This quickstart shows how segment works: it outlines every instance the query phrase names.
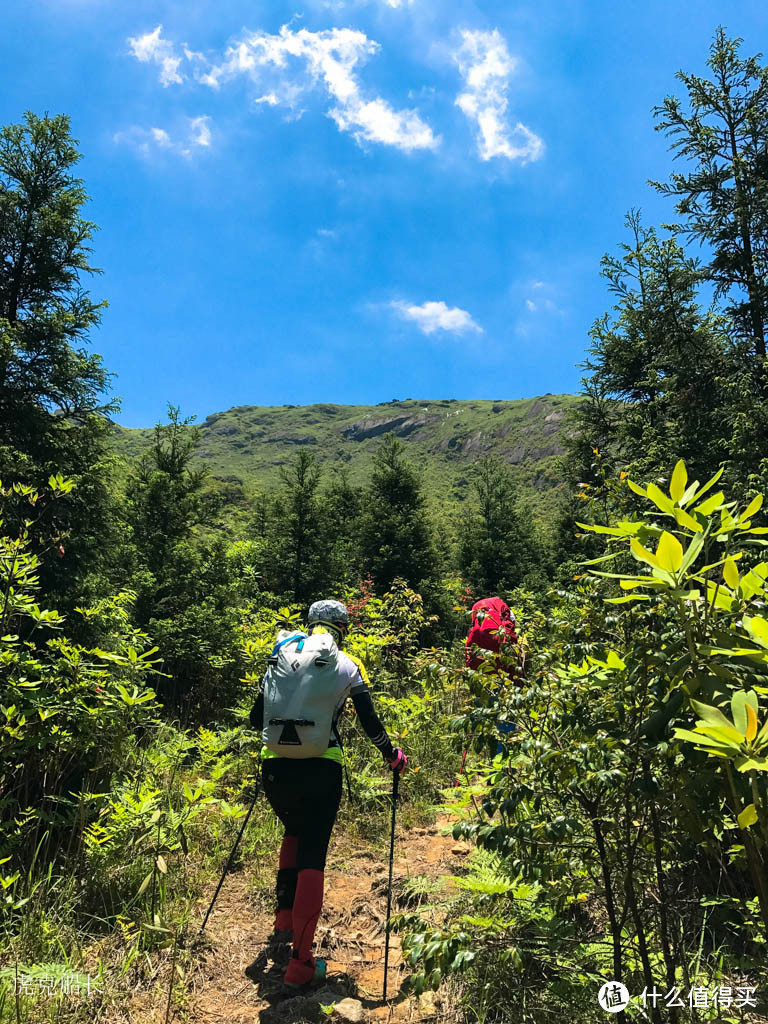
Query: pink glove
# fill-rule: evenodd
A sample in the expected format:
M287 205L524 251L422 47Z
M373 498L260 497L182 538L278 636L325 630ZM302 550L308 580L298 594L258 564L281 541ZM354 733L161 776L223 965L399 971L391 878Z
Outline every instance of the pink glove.
M402 774L407 766L408 764L408 758L400 748L395 748L394 753L394 757L388 762L393 773Z

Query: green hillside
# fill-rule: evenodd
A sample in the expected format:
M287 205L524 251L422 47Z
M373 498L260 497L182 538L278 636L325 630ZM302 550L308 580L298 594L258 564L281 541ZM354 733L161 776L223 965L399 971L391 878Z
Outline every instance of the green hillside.
M196 457L208 466L213 480L235 504L254 491L277 484L280 467L289 463L300 447L307 446L324 466L347 466L352 481L363 482L369 474L372 456L385 434L393 433L404 441L410 457L423 474L427 492L437 501L461 501L470 485L468 471L476 459L485 454L497 454L512 466L522 491L545 513L548 493L559 484L558 456L562 454L565 415L576 399L571 395L548 395L515 401L405 400L374 405L242 406L208 416L201 426L201 440ZM151 439L152 429L116 428L116 445L122 455L138 456Z

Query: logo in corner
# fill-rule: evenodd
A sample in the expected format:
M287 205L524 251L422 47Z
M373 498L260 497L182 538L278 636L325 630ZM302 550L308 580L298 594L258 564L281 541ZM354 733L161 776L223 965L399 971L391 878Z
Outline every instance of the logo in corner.
M630 1004L630 996L626 987L618 982L612 981L604 984L600 989L598 995L598 1001L602 1009L608 1013L618 1013L624 1010Z

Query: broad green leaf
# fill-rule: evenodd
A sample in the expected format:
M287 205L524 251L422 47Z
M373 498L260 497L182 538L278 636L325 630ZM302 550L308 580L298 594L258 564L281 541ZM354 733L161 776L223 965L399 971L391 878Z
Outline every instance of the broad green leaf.
M760 510L763 504L764 498L763 494L758 494L749 504L740 517L739 522L745 522L751 519L754 514Z
M623 604L635 601L647 601L651 599L648 595L636 594L633 594L615 598L610 598L606 599L606 603L617 604Z
M748 721L746 708L747 706L747 695L745 690L738 690L733 695L731 699L731 710L735 727L742 735L746 733Z
M676 728L674 732L673 738L687 741L702 746L716 748L723 753L732 752L735 748L730 744L724 744L721 742L702 734L693 732L689 730Z
M140 896L144 892L151 882L153 877L153 872L150 872L143 880L137 892L136 897Z
M724 492L718 491L707 499L695 507L694 511L704 516L709 516L722 505L724 498Z
M690 702L693 709L701 721L705 725L723 727L730 729L734 728L733 723L728 720L719 709L713 706L704 704L693 699Z
M694 501L699 500L714 484L718 482L724 471L724 467L721 467L710 480L701 487L696 493L691 500Z
M740 772L744 772L756 770L761 771L768 771L768 757L754 757L743 760L745 761L737 764L737 770Z
M623 531L619 529L597 525L591 525L578 522L575 524L582 529L591 532L610 535L618 537L625 535Z
M752 742L756 737L758 729L758 721L756 711L751 705L747 704L746 707L746 713L748 721L745 731L745 735L747 742Z
M633 555L639 560L656 568L660 567L656 556L642 545L635 537L630 542L630 549Z
M699 533L702 532L703 528L700 523L681 508L675 507L673 511L676 520L678 524L691 530L695 533Z
M622 670L626 668L626 664L615 651L611 650L607 652L606 659L606 665L610 668Z
M636 484L630 479L626 480L628 485L632 491L640 496L645 497L647 496L646 490Z
M735 562L732 557L728 557L724 563L723 572L724 580L733 591L737 590L739 585L740 579L738 570Z
M704 534L701 532L691 539L684 554L681 566L681 571L687 572L693 564L701 551L704 543Z
M756 639L759 644L768 647L768 620L760 616L753 616L750 618L745 617L743 620L743 625L752 636Z
M660 538L656 554L656 562L658 567L669 572L676 572L681 568L683 557L683 550L680 541L672 534L665 531Z
M733 745L736 750L744 743L744 735L732 726L708 725L697 724L697 729L702 733L713 738L723 745L729 746Z
M675 503L679 502L685 493L688 477L687 471L684 460L680 459L677 463L673 472L670 485L670 496Z
M694 498L698 494L699 480L695 480L689 484L679 503L681 507L686 507Z
M763 589L766 581L765 576L768 567L768 563L760 563L743 576L741 580L741 593L744 599L748 600Z
M709 579L707 582L707 600L709 604L723 611L729 611L733 608L734 601L721 585L719 586Z
M754 804L748 804L738 816L738 823L741 828L748 828L753 825L758 821L758 815Z
M649 483L647 490L647 497L651 499L657 506L662 511L669 514L673 514L674 505L671 499L661 491L661 490L655 483Z

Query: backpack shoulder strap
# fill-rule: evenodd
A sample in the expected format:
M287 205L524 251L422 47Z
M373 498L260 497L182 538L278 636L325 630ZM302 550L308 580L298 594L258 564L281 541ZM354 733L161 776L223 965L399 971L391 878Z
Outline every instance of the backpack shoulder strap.
M303 643L307 638L305 634L301 633L296 633L276 643L268 659L268 664L276 664L278 652L286 645L291 642L298 641L298 651L302 649Z

